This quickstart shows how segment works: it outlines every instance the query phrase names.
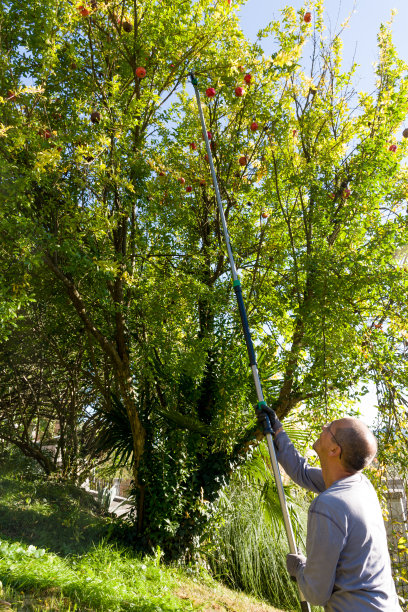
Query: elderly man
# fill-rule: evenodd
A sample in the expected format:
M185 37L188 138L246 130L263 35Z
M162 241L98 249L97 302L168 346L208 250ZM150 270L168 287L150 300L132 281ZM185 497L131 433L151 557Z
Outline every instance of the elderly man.
M362 471L373 459L377 450L376 438L361 421L353 418L343 418L323 426L320 436L312 445L319 457L321 468L314 468L297 452L272 409L265 406L259 416L261 423L265 413L269 416L274 433L274 441L278 460L292 480L303 487L318 494L309 507L306 549L307 558L300 554L287 554L287 571L295 577L307 601L314 605L323 605L326 612L401 612L391 572L391 567L384 524L378 499L373 487Z

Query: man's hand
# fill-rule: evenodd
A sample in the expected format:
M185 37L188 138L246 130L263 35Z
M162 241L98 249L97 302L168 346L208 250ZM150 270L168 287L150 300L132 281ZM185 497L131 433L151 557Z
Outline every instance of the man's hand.
M277 417L275 411L271 408L266 405L257 406L256 410L257 420L260 427L264 432L265 426L266 417L268 417L274 434L276 434L278 430L282 429L282 424Z
M286 560L287 570L290 576L296 577L297 570L303 565L305 565L306 561L306 557L301 554L287 554Z

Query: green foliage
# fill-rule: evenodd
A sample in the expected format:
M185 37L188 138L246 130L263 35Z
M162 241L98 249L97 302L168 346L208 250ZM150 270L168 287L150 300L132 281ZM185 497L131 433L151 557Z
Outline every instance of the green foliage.
M296 586L291 580L286 570L287 542L275 482L268 463L267 451L264 446L251 460L234 475L229 486L224 489L218 501L216 519L210 522L210 528L207 533L207 539L203 544L203 552L214 574L231 586L256 595L283 609L292 610L298 608L298 596ZM302 541L306 511L305 501L295 500L289 487L285 487L292 522L298 542Z
M94 449L95 453L103 453L107 460L111 459L114 465L120 466L128 464L132 456L133 450L133 444L132 433L127 413L123 404L115 394L111 394L111 401L109 406L99 405L95 406L92 416L93 426L88 433L89 438L89 447Z
M37 283L33 291L36 303L21 310L19 320L10 336L0 343L0 366L2 373L0 380L0 435L5 442L13 445L28 457L37 461L43 471L77 483L84 481L95 457L86 439L86 415L95 400L95 391L90 384L87 369L87 339L64 301L64 296L49 276Z
M86 339L83 366L94 400L105 413L105 426L115 415L112 392L119 400L123 417L112 454L132 456L138 536L173 551L189 549L207 520L221 487L248 454L254 426L253 407L255 399L215 201L188 74L194 68L201 92L223 201L259 360L265 396L282 418L301 405L315 422L352 395L357 384L374 378L401 392L407 380L405 350L400 341L406 334L406 269L394 257L407 243L405 140L400 136L408 92L407 69L395 53L388 26L380 27L376 90L369 94L351 89L353 70L341 69L341 38L326 39L322 4L317 0L307 7L315 14L313 26L304 23L303 12L286 7L280 20L265 25L257 44L248 44L238 27L236 9L225 2L97 2L86 16L68 1L23 3L9 0L1 7L0 134L1 205L0 209L1 261L0 292L4 297L3 327L6 331L34 296L73 316ZM262 36L274 37L275 52L267 58L261 48ZM51 294L44 287L50 274L62 290ZM306 45L313 47L313 64L303 68ZM215 98L204 98L207 86L216 88ZM235 85L243 85L243 96L234 96ZM242 69L251 75L251 84L244 84ZM146 77L135 75L140 66L146 69Z

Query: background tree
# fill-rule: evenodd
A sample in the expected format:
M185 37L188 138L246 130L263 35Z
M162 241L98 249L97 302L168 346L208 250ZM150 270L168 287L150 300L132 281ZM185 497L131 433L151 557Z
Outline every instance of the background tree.
M96 398L101 402L100 397L94 389L90 378L86 336L83 329L78 327L78 321L67 308L65 295L54 295L54 300L45 301L47 292L42 286L42 292L37 292L36 302L21 312L16 327L7 340L1 343L0 357L2 373L0 379L0 437L5 441L16 446L27 456L36 460L47 475L53 474L61 478L80 483L89 475L90 470L100 458L100 453L92 453L89 441L89 412L93 413ZM51 286L58 291L54 281Z
M351 91L352 71L342 72L340 38L325 43L321 2L313 3L313 24L288 7L281 22L271 22L260 35L274 34L277 52L266 58L259 44L250 46L241 34L229 3L160 4L120 2L73 7L67 2L25 6L10 1L2 11L3 37L1 170L8 195L4 200L2 223L22 271L47 268L61 284L87 337L93 384L114 418L115 410L126 414L131 431L138 529L151 543L165 539L182 547L199 533L228 474L249 452L253 438L253 392L224 246L199 128L197 109L186 86L188 70L195 69L202 93L212 87L205 111L229 226L256 342L266 395L282 418L301 403L315 424L335 401L351 395L358 382L370 376L370 364L386 342L394 355L398 330L407 326L402 303L406 287L406 272L395 265L394 252L407 242L403 157L406 146L400 137L407 96L406 66L396 58L387 28L380 29L377 91L372 96ZM304 44L314 43L310 68L301 68ZM179 91L173 104L168 97Z
M151 134L169 117L167 98L187 76L187 67L199 56L202 63L226 63L244 41L227 3L215 7L205 1L191 7L121 2L74 7L68 2L24 6L9 1L2 8L2 120L4 128L2 150L4 189L3 227L10 226L16 261L26 254L24 269L48 267L63 286L89 338L89 354L97 363L108 359L114 381L113 385L126 410L132 432L134 477L140 500L139 523L141 529L144 483L139 481L139 467L143 455L149 415L160 391L154 383L159 351L153 343L158 325L155 309L151 307L150 287L158 285L164 277L159 255L153 254L149 263L149 250L154 243L166 243L167 230L156 224L154 207L147 198L146 179L155 174L148 164ZM103 383L95 369L94 388L102 389ZM186 304L177 316L182 320L190 305Z

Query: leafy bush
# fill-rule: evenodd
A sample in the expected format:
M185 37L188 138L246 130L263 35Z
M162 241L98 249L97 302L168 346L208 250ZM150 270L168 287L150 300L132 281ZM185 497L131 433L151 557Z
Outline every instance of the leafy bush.
M233 588L238 588L269 601L273 605L289 610L297 609L299 605L297 586L290 579L286 569L286 555L288 551L288 545L284 529L277 491L264 449L259 449L249 463L234 475L230 485L223 490L218 502L218 513L215 524L208 533L207 541L203 544L206 559L217 578L221 579ZM297 541L302 542L303 526L306 510L302 497L294 498L289 487L285 487L289 510Z

